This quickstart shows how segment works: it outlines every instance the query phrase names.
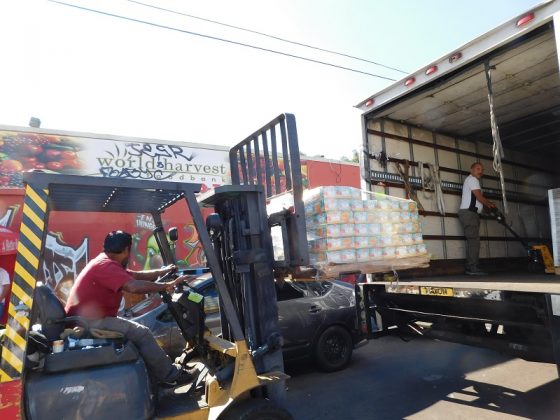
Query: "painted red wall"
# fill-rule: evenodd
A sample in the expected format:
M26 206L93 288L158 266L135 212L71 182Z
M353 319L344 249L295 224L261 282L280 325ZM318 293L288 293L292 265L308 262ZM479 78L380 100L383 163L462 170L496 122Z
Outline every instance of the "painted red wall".
M129 265L132 270L152 269L161 267L162 261L157 251L152 233L151 217L140 214L96 213L54 212L49 216L48 233L51 238L55 238L56 244L51 243L51 248L45 247L43 261L37 277L51 287L61 299L65 300L74 279L88 261L102 251L102 244L107 233L113 230L123 230L133 234L133 247ZM180 201L169 208L162 216L164 228L177 227L179 232L179 240L176 244L175 254L180 268L205 266L205 261L199 244L199 239L185 201ZM0 218L4 225L15 232L19 232L23 207L23 189L0 189ZM8 271L13 279L14 254L0 258L0 265ZM127 305L133 304L137 300L127 295ZM0 313L0 324L5 318L5 312L3 317ZM204 208L203 216L210 212Z
M334 162L322 161L306 160L305 164L307 167L308 188L314 188L320 186L333 186L337 185L342 186L349 186L357 188L360 188L360 169L358 165L341 162Z

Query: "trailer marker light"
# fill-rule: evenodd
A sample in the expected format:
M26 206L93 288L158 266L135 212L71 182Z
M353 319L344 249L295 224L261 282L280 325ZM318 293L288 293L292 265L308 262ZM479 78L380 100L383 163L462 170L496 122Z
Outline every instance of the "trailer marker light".
M437 65L435 65L433 66L428 68L425 72L426 75L430 75L436 72L437 72L438 68Z
M415 82L415 78L414 77L410 77L410 78L406 80L404 84L405 86L409 86L413 84Z
M371 98L367 100L365 104L366 107L370 107L375 102L373 98L372 100Z
M534 13L530 13L522 17L517 21L516 26L519 27L526 25L528 23L533 20L535 16Z
M462 58L462 54L461 52L457 52L455 53L449 57L449 63L453 63L457 61Z

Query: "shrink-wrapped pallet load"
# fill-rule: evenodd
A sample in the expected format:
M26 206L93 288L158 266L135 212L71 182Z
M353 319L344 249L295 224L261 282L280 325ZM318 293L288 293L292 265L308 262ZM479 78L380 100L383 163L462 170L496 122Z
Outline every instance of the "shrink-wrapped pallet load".
M423 242L416 202L378 193L363 192L357 188L337 186L325 186L306 191L303 196L309 245L310 263L325 274L346 271L376 272L386 270L387 267L408 268L426 266L428 260L425 246ZM362 193L368 198L362 200Z

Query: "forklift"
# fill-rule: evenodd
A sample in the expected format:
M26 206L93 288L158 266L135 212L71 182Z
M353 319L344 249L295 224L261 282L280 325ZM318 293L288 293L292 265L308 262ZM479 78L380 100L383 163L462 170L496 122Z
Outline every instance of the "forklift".
M275 278L282 278L308 263L308 256L302 190L301 169L295 119L292 114L282 114L230 150L232 185L221 186L200 195L200 184L167 181L93 177L32 172L24 173L25 191L22 223L7 326L2 343L0 359L0 418L49 419L214 419L281 420L293 418L286 409L285 380L276 299ZM87 225L89 212L109 217L116 213L149 214L155 223L154 233L165 265L175 263L172 247L178 236L177 229L164 230L162 216L166 209L184 201L195 226L218 290L222 331L219 336L212 335L204 326L203 299L186 285L179 285L173 293L161 293L188 345L177 360L184 365L197 363L199 372L194 382L172 389L162 389L150 378L143 361L133 344L119 337L97 338L89 335L87 320L77 317L67 317L60 302L48 287L38 283L49 217L54 212L84 212L83 223ZM293 195L294 205L288 209L268 216L266 206L267 198L288 191ZM78 340L66 339L63 352L52 352L52 344L69 324L82 326L86 334ZM275 259L271 234L272 227L280 229L283 259ZM212 207L214 212L204 220L200 207ZM48 341L38 340L37 332Z

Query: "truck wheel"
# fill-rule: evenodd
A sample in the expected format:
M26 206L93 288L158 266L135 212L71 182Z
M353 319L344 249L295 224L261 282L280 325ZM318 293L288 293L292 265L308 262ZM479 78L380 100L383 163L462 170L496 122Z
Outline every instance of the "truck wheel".
M316 363L320 369L328 372L332 372L344 369L349 363L351 359L353 347L352 343L352 339L349 332L344 328L340 326L331 326L321 333L316 343L314 353Z
M277 406L270 401L259 398L250 398L232 406L219 416L219 420L293 420L292 415L284 409Z

